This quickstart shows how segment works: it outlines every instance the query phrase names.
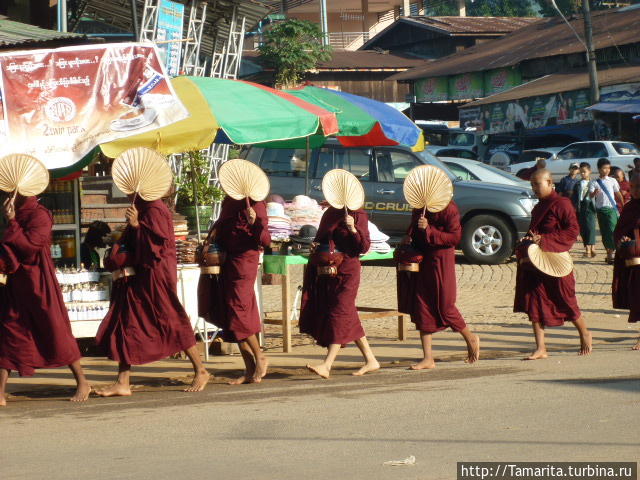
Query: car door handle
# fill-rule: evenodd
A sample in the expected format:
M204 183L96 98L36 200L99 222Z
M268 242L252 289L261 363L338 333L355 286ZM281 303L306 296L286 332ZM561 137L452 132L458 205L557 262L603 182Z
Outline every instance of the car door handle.
M395 194L395 190L391 190L380 189L376 190L376 193L380 194L385 195Z

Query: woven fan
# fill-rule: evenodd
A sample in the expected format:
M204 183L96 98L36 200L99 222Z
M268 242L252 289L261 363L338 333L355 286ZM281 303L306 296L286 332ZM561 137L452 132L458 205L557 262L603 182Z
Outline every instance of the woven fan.
M332 207L338 209L347 208L353 211L360 209L364 205L365 195L364 190L360 182L354 175L347 171L342 169L333 169L326 173L322 181L322 191L326 199Z
M263 170L255 164L246 160L240 159L226 161L220 168L219 175L219 180L222 188L227 195L236 200L241 200L247 198L257 202L262 201L266 198L269 192L270 188L269 180Z
M430 165L424 165L413 168L409 173L404 182L403 189L405 198L412 208L417 209L425 209L432 213L436 213L445 209L450 202L453 196L453 186L451 181L445 172L440 168Z
M173 178L172 171L165 157L157 151L142 147L135 147L125 151L113 162L112 175L115 184L126 195L135 194L146 201L153 201L161 198L169 191Z
M35 157L25 154L11 154L0 158L0 190L12 193L16 192L23 196L34 196L43 192L49 184L49 173L46 167Z
M531 262L537 269L546 274L553 277L563 277L571 273L573 269L573 263L569 252L546 252L541 249L539 245L535 244L531 244L527 250L529 259Z

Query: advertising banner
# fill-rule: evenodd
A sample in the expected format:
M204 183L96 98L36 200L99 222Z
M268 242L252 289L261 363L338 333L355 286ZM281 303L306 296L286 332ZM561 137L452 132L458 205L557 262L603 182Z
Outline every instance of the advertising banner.
M12 153L28 153L40 159L49 169L70 167L78 162L98 144L165 126L188 117L188 113L176 95L160 61L155 45L122 43L15 52L0 54L0 89L2 103L0 125L0 155Z
M448 82L447 77L437 77L433 78L429 78L418 80L415 84L415 94L417 102L430 102L445 101L449 99L448 90Z
M167 72L171 77L180 75L180 65L182 42L181 43L183 32L184 5L170 0L160 0L158 7L158 12L156 38L156 42L169 41L166 43L159 43L158 48L160 56L166 67Z
M457 75L449 78L449 100L476 99L484 96L483 79L482 73L478 72L466 73L461 75Z
M519 69L513 68L501 68L499 69L491 70L484 73L484 95L485 97L505 91L515 87L522 83L521 75Z

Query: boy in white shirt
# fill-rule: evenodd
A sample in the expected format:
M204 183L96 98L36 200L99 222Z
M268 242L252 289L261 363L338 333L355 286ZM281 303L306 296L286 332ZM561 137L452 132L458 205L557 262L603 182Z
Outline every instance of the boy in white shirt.
M590 196L594 199L595 205L597 212L597 219L604 246L607 252L606 262L612 265L615 251L615 244L613 235L619 215L616 205L616 197L623 203L618 183L615 179L608 176L610 172L611 164L607 158L600 158L597 163L599 174L599 178L592 182L589 187Z

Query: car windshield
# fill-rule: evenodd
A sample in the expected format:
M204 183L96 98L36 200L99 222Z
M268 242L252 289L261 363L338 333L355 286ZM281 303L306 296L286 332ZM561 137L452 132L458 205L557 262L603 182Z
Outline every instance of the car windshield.
M490 165L484 164L480 164L479 162L478 167L484 168L490 171L495 174L499 175L512 181L516 181L524 183L529 183L527 182L522 180L510 173Z
M475 135L471 133L451 133L449 140L449 145L458 146L473 146L475 142Z
M452 173L450 169L440 160L432 154L425 150L416 153L428 164L433 165L438 167L445 171L451 180L458 180L458 176Z
M520 156L514 163L521 163L533 161L536 161L537 158L540 157L544 158L545 160L550 158L552 154L549 152L534 150L524 151Z
M636 145L632 143L617 142L612 144L617 153L621 155L640 155L640 151Z

